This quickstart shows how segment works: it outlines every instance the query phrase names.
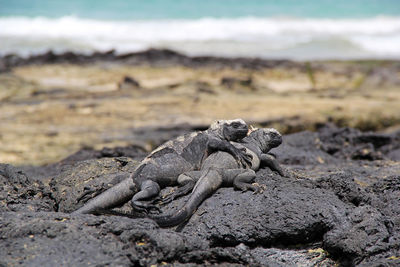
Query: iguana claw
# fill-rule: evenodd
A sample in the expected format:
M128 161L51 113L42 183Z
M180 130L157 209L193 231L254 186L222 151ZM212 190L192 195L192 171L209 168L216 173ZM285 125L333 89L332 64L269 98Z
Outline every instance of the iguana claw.
M241 167L245 168L249 166L251 167L251 163L253 158L253 156L246 153L246 149L238 149L237 151L239 152L235 153L235 157L239 162L241 166Z
M141 202L142 201L135 201L130 203L134 211L144 213L142 212L147 213L151 212L151 210L154 210L160 213L161 212L160 208L155 205Z

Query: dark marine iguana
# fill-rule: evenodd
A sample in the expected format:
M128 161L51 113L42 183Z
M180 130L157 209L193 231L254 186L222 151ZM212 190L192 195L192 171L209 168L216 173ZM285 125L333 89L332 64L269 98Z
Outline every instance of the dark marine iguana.
M182 174L179 179L198 180L189 199L174 215L147 215L152 219L161 227L170 227L178 225L189 219L203 200L210 196L221 186L232 186L243 191L250 190L257 192L260 188L251 184L255 177L255 173L261 166L266 166L277 172L282 176L287 176L273 155L266 153L273 148L279 146L282 142L282 138L280 133L274 129L263 128L255 130L243 139L241 143L232 143L240 149L246 149L246 153L252 155L252 162L244 169L239 162L226 152L219 151L212 154L205 160L200 171L193 171Z
M133 218L144 217L151 218L161 227L170 227L178 225L189 219L203 200L210 196L221 186L232 186L243 191L250 190L258 192L259 188L251 183L255 177L255 172L261 167L266 166L277 172L282 176L287 176L282 168L272 154L268 153L272 148L279 146L282 142L282 136L277 130L273 129L264 128L254 130L239 143L231 142L240 149L245 149L248 154L252 156L252 160L248 165L244 167L233 157L225 152L219 151L212 154L204 161L201 170L187 172L180 175L178 179L185 180L197 181L187 202L174 214L162 215L128 214L110 210L103 210L98 214L124 216Z
M240 164L245 165L251 161L251 156L247 155L244 151L232 145L229 141L235 141L240 140L246 136L248 132L248 127L246 123L240 119L234 120L221 120L214 123L206 131L196 132L182 136L167 142L156 149L141 162L135 169L131 176L92 199L87 202L84 206L73 212L74 214L89 213L94 213L98 210L104 210L116 207L125 203L131 199L131 204L134 209L142 211L156 206L147 204L140 201L158 195L161 188L172 185L180 185L184 187L180 192L189 192L193 185L189 184L194 182L186 180L178 180L179 175L186 172L200 169L203 161L210 154L216 151L225 151L234 157Z

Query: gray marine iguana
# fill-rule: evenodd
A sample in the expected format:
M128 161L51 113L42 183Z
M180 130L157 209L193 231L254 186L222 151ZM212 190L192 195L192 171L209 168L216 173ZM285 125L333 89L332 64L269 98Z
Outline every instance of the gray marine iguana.
M257 192L259 188L251 183L255 177L255 173L261 166L266 166L277 172L282 176L287 176L273 155L267 153L273 148L279 146L282 142L282 136L277 130L270 128L258 129L252 132L239 143L231 142L240 149L245 149L248 154L252 155L252 160L248 166L243 168L239 162L226 152L219 151L212 154L205 160L200 171L194 171L183 173L179 178L183 180L196 180L197 182L188 200L175 214L161 215L146 215L155 221L161 227L170 227L178 225L189 219L203 200L210 196L221 186L232 186L243 191L250 190Z
M212 153L216 151L225 151L231 155L243 165L248 164L251 160L251 156L247 155L245 151L232 145L229 141L235 141L240 140L246 136L248 132L248 126L243 120L239 119L233 120L222 120L214 122L207 131L196 132L182 136L167 142L156 149L150 154L137 166L132 174L126 179L90 200L82 207L72 213L76 214L89 213L94 213L98 210L104 210L116 207L125 203L131 199L131 204L134 209L141 211L156 207L153 205L147 204L140 201L158 195L161 188L172 185L179 185L183 187L178 194L182 194L189 193L195 182L187 179L179 180L178 176L183 173L195 170L199 170L204 160Z
M236 142L230 142L238 148L245 150L252 158L251 162L244 166L228 153L220 151L211 154L203 163L201 170L185 172L179 176L179 180L197 181L187 202L174 214L161 215L139 214L138 213L132 214L109 210L102 210L98 214L109 215L124 216L134 218L141 218L145 217L153 219L160 227L171 227L179 225L190 218L202 201L214 193L220 186L232 186L243 191L250 190L258 192L259 188L251 183L255 177L255 172L261 167L266 166L277 172L282 176L287 176L282 168L277 161L273 154L267 153L273 148L279 146L282 142L282 135L276 130L271 128L255 129L246 137L240 143Z

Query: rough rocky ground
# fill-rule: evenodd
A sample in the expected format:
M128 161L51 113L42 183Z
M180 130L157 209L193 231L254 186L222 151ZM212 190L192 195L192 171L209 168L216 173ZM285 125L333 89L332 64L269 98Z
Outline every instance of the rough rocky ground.
M273 126L285 134L306 130L315 130L317 125L329 121L341 126L349 126L364 130L381 131L400 126L400 61L336 61L294 62L290 61L242 58L190 57L167 50L150 50L142 52L118 56L112 52L103 54L83 55L68 53L57 55L50 53L24 58L13 55L0 57L0 161L18 165L40 165L57 162L85 147L92 147L99 150L105 147L126 146L134 143L150 151L158 139L165 139L166 132L182 130L182 125L197 125L199 129L205 129L214 119L241 118L250 123L255 123L260 126ZM152 134L147 137L143 132Z
M399 266L400 259L400 132L386 133L363 132L350 128L340 128L330 125L323 125L314 132L301 132L284 136L284 144L272 151L291 174L291 178L283 178L268 169L262 169L257 173L256 182L264 188L263 193L242 192L229 188L222 188L203 203L187 223L176 228L160 229L151 219L135 219L113 216L73 215L68 214L99 192L111 186L128 175L145 153L135 146L100 150L83 150L60 162L42 167L15 167L5 164L0 165L0 266L58 266L62 265L83 266L148 266L152 265L201 266L205 264L220 266L333 266L338 264L345 266ZM166 212L171 212L183 204L187 197L183 197L162 208ZM165 188L162 193L166 194L174 188ZM123 210L128 211L129 207L124 205Z

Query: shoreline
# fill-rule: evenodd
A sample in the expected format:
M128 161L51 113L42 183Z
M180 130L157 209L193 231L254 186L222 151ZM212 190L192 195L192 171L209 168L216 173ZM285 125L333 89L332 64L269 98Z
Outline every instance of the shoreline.
M5 71L11 68L36 64L40 65L47 64L90 64L98 62L106 62L133 65L180 65L190 67L203 67L217 64L226 67L234 66L244 68L265 68L288 64L296 67L298 62L285 59L265 59L249 57L227 57L205 56L190 56L168 49L149 49L144 51L122 54L118 54L113 50L102 52L94 52L91 54L76 53L74 52L54 53L51 49L45 53L24 57L14 54L8 54L0 57L0 72Z
M88 54L69 51L61 53L55 53L51 50L44 53L29 55L27 58L13 53L0 56L0 73L15 67L19 67L34 64L38 65L49 64L90 64L98 62L106 62L133 65L141 65L145 64L152 65L180 65L190 67L205 67L214 65L218 65L224 67L236 67L253 69L264 68L270 68L279 66L290 67L300 67L308 63L341 63L370 64L400 64L400 59L383 59L379 58L351 59L324 59L296 60L281 58L282 59L255 57L238 57L203 55L205 56L191 56L169 49L160 49L150 48L139 52L123 53L118 53L114 50L102 52L95 52Z

